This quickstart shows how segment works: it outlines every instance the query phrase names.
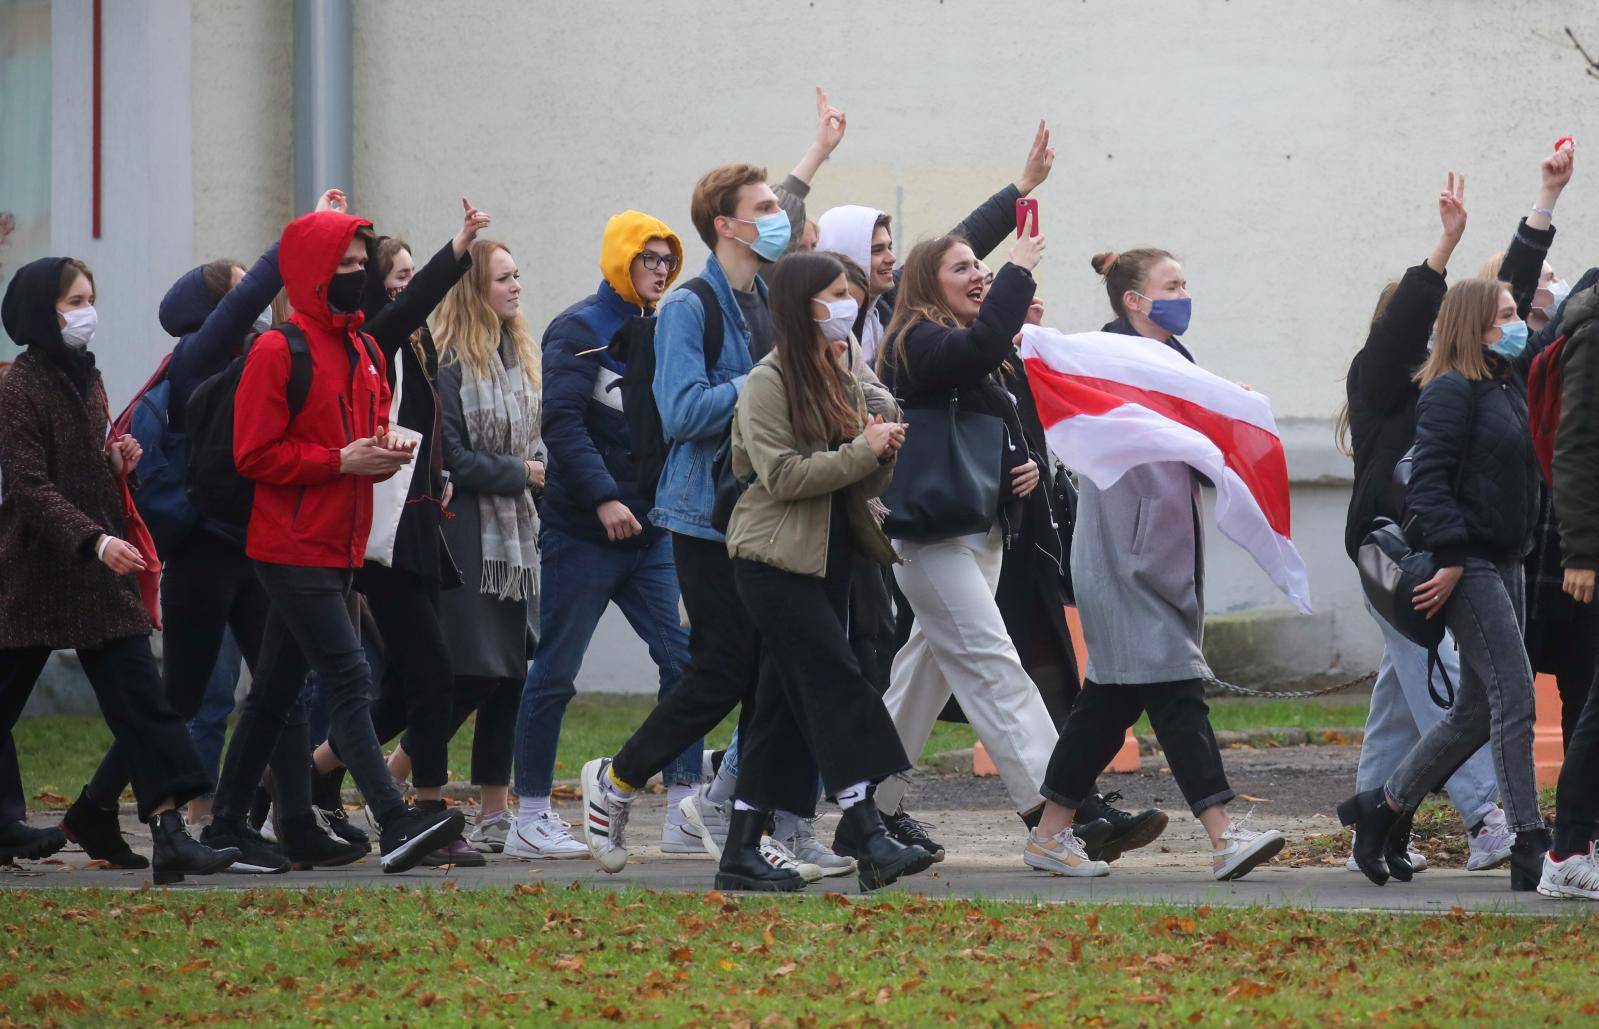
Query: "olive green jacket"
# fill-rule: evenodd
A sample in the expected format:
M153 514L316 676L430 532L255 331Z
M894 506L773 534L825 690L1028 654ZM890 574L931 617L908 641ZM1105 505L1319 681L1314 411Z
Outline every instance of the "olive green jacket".
M735 506L726 535L729 554L799 574L823 577L828 552L832 494L844 490L855 550L879 563L892 564L897 557L869 507L869 499L881 495L892 475L893 460L879 461L863 434L832 451L825 440L796 440L790 418L781 369L775 352L763 359L752 371L739 398L731 430L733 473L741 479L756 477ZM850 399L864 421L867 410L860 382L841 370Z

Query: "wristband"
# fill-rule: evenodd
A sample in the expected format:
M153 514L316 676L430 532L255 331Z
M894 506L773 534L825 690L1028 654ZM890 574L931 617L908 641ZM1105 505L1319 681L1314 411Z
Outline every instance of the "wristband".
M1541 215L1552 220L1553 210L1551 209L1534 206L1532 209L1532 214Z
M109 546L113 539L109 534L104 534L96 549L96 557L103 562L104 558L103 556L105 551Z

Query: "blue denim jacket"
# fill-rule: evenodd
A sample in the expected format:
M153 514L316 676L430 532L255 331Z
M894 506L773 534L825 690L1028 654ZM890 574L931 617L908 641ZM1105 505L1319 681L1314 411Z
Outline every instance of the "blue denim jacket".
M715 453L730 424L745 377L751 369L750 335L722 266L712 254L701 276L716 292L724 325L723 351L708 380L705 367L703 340L706 313L699 299L690 290L678 287L659 304L655 337L656 364L653 389L669 449L649 521L673 532L719 542L725 538L710 525L714 496L712 466ZM754 286L764 300L767 289L758 277Z

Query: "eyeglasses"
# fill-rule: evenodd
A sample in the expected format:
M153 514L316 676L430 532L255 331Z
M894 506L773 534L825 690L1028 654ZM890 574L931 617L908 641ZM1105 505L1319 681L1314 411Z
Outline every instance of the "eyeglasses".
M639 256L644 268L652 271L664 267L668 272L675 271L679 264L679 260L674 254L662 254L649 250L641 251Z

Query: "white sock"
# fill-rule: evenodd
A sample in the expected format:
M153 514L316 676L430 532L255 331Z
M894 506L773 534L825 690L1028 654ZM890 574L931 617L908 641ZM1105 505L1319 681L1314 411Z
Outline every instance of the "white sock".
M864 780L837 792L836 801L841 809L846 810L866 799L870 784Z
M734 800L734 811L758 811L759 809L741 800Z
M551 799L549 795L533 797L519 797L519 808L516 820L518 826L525 827L532 825L541 815L551 810Z
M725 805L733 796L736 786L736 775L724 761L722 768L706 788L705 793L706 799L717 806Z
M665 822L669 825L681 825L685 821L680 808L681 801L697 792L698 786L690 784L672 785L667 788L667 796L668 808Z

